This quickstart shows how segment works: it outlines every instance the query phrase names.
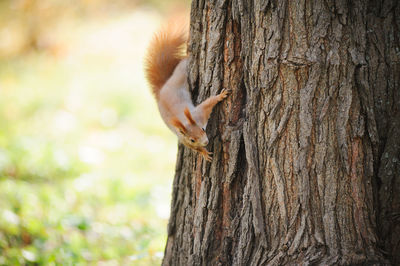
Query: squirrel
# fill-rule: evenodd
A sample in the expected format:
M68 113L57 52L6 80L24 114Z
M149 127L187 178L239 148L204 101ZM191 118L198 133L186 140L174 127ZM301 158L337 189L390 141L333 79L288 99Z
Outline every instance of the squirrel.
M176 134L180 142L186 146L199 152L206 161L212 161L211 153L205 147L209 142L205 131L208 120L214 106L226 98L229 94L229 90L223 89L220 94L208 98L198 105L194 106L188 89L187 76L187 72L188 58L182 53L183 47L187 40L185 31L179 31L170 26L161 30L155 34L148 47L147 54L145 58L145 73L157 103L160 114L163 120L170 130Z

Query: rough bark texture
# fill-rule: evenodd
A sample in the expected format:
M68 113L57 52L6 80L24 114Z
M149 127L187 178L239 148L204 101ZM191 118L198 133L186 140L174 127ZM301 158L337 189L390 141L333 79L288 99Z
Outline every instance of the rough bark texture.
M192 4L189 50L191 56L189 79L194 101L198 103L210 95L216 95L223 87L232 89L232 95L215 109L207 127L210 143L209 148L214 154L212 163L207 163L190 150L180 146L178 156L164 265L262 265L315 264L320 265L389 264L400 265L400 83L400 3L396 1L326 1L194 0Z

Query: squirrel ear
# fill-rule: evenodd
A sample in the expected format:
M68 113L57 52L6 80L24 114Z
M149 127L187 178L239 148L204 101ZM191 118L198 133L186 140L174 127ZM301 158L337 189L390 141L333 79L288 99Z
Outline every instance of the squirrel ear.
M189 107L185 107L184 112L184 114L188 120L190 124L195 125L196 123L191 114L188 108Z
M180 122L178 118L174 117L171 120L171 124L176 128L184 133L186 133L187 130L186 129L184 125Z

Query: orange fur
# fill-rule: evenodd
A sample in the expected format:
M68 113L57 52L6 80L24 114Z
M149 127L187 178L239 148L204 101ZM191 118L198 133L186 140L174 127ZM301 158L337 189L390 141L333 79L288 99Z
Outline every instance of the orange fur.
M184 110L184 114L188 120L191 125L195 125L196 123L191 114L188 108L186 107Z
M185 31L180 29L175 24L171 24L158 32L153 38L149 45L145 61L145 69L146 77L151 86L153 93L157 100L159 97L159 91L172 74L178 63L184 58L183 47L187 39Z
M174 117L173 119L172 117L171 124L172 125L179 130L179 129L183 131L185 134L187 131L184 125L180 122L178 118Z

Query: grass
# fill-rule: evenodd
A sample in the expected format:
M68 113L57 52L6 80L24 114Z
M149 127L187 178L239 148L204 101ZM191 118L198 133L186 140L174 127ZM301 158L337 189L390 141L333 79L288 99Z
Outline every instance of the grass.
M139 9L116 16L104 17L71 22L58 28L53 34L58 38L56 44L46 52L33 52L0 62L0 265L160 265L166 239L166 226L169 213L170 192L176 156L176 140L160 119L155 102L150 94L142 72L143 54L153 31L158 27L161 18L151 11Z

